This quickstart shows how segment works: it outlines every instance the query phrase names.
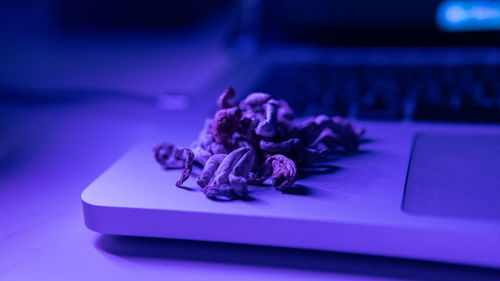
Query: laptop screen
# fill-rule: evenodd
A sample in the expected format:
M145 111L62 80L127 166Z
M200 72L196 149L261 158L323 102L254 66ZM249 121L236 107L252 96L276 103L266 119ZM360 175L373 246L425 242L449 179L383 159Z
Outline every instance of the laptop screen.
M261 1L261 23L259 37L266 43L306 42L323 45L465 45L495 45L499 44L500 16L500 1L476 1L430 0L410 1L388 0L371 1L367 0L334 1L328 0L290 1L283 0Z

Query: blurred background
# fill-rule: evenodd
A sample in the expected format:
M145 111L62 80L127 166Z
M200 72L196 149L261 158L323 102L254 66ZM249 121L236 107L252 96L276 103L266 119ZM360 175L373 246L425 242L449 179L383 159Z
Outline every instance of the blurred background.
M403 1L388 0L374 1L353 0L349 1L223 0L205 1L195 0L1 0L0 5L0 206L0 253L10 253L0 256L0 280L30 280L35 270L42 276L65 277L69 271L81 272L79 258L71 257L61 262L61 255L70 253L83 258L90 267L121 270L128 262L95 253L104 251L88 247L97 236L84 228L80 205L80 192L130 147L152 133L157 125L176 118L176 112L188 110L195 100L220 89L221 82L236 69L271 49L291 46L323 50L331 48L385 48L396 47L436 49L450 47L462 51L472 47L488 48L492 64L500 59L496 51L500 38L500 1L449 1L437 0ZM377 99L370 97L365 99L375 111L369 117L400 120L404 115L391 109L393 103L378 105ZM500 89L498 66L477 70L478 79L489 79L488 89ZM473 112L491 109L480 121L497 120L500 97L492 96L485 107L474 107ZM220 277L231 278L239 275L220 264L211 271ZM101 279L103 272L85 272L81 277ZM149 268L145 267L128 276L144 277L148 275ZM347 109L329 108L325 112L349 115ZM259 90L271 90L279 84L266 85L264 81ZM311 112L307 108L297 109L300 113L317 113L318 105ZM317 82L307 83L321 86L315 67L312 72ZM50 262L56 262L66 269L54 270ZM183 129L180 125L173 124L171 130ZM450 82L460 80L451 75Z
M216 68L227 63L228 54L244 54L273 45L303 44L329 46L389 46L498 45L499 36L496 31L500 26L498 1L449 1L435 0L413 1L327 1L323 0L299 1L218 0L214 1L130 0L85 1L75 0L31 0L19 1L5 0L0 3L1 45L0 85L4 88L24 89L29 88L71 88L104 89L155 95L168 89L166 85L173 83L171 73L164 73L169 66L175 67L177 75L203 76L205 80L211 75L202 71L203 66L210 64ZM181 90L193 90L197 84L192 81L181 86L172 87Z
M157 95L166 91L192 91L204 81L209 81L223 68L235 60L231 56L243 56L264 48L277 45L348 46L478 46L497 46L499 38L498 34L500 6L497 1L449 1L435 0L413 1L327 1L323 0L299 1L218 0L214 1L128 0L87 1L73 0L33 0L19 1L5 0L0 3L1 45L0 86L2 90L2 101L18 99L20 94L6 93L5 89L16 91L51 88L96 90L103 89L131 94ZM178 83L180 76L192 77L188 83Z

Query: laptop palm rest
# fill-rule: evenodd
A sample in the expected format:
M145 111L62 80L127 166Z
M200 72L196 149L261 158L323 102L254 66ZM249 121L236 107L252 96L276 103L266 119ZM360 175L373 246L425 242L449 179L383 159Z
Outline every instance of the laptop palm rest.
M449 135L430 135L418 134L415 139L409 167L403 203L403 210L414 214L487 219L500 219L500 136L471 136Z

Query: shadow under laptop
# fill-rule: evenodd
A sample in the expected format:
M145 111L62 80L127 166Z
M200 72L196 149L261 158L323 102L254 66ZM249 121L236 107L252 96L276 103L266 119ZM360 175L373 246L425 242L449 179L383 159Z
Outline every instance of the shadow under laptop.
M286 269L315 271L357 275L373 277L418 280L500 280L500 270L485 268L433 262L394 258L320 251L249 245L156 238L151 238L105 235L99 235L95 242L96 247L115 256L154 259L179 260L256 266Z

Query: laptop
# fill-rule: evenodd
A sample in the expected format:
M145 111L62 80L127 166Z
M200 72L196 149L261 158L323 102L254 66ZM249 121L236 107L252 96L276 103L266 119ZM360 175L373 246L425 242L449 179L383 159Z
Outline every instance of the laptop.
M90 230L106 234L211 241L309 249L405 258L500 268L500 50L496 47L499 42L500 3L495 1L330 1L310 0L307 4L284 1L241 1L240 17L231 48L237 54L233 68L198 95L188 111L166 112L163 132L146 140L121 158L83 191L82 200L85 223ZM181 189L175 186L182 170L163 170L154 160L151 147L165 141L186 146L197 137L205 118L214 116L217 96L228 86L235 87L238 100L253 92L267 92L277 99L286 99L299 117L323 114L346 117L367 131L359 152L349 155L335 155L330 159L303 170L295 185L297 193L284 194L271 187L249 187L250 200L216 201L207 199L191 175ZM193 175L201 173L195 169Z

